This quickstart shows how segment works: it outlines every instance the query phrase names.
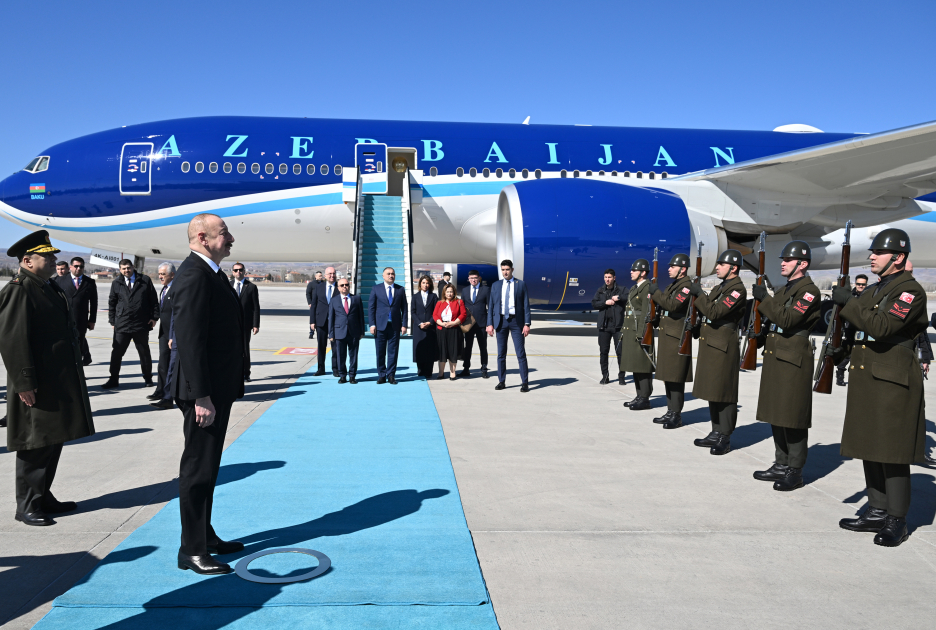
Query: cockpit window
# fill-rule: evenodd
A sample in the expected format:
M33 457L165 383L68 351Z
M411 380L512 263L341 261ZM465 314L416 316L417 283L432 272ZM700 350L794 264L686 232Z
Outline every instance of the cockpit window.
M36 173L44 171L48 169L49 160L49 156L40 156L33 159L24 170L32 173Z

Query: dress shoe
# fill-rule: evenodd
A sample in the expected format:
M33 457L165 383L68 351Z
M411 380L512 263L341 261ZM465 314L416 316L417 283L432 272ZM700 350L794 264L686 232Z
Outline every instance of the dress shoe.
M151 394L146 396L146 399L151 401L160 400L164 397L163 396L160 392L155 392Z
M470 372L468 368L464 368L458 375L459 377L464 378L469 378L470 376Z
M801 473L803 469L788 467L783 478L774 482L773 489L777 491L791 491L800 488L804 486L804 481Z
M887 515L883 527L874 538L874 543L878 545L889 547L894 547L898 546L908 539L909 535L905 518L891 516Z
M310 339L314 339L314 332L310 332L308 338Z
M623 386L624 384L625 386L625 377L621 376L618 380L618 384Z
M647 410L652 408L648 399L643 397L638 397L634 399L629 407L630 410Z
M674 412L672 417L666 422L661 426L665 429L676 429L682 427L683 425L681 418L681 412Z
M162 400L151 402L150 405L157 409L164 410L170 410L174 408L173 400L167 399L162 399Z
M397 383L397 381L393 375L387 377L387 381L389 384L396 385Z
M454 381L457 380L457 377L451 376L449 378L450 381Z
M488 372L487 368L482 368L482 373L481 375L483 379L487 379L490 377Z
M206 575L218 575L230 573L232 570L228 564L218 562L208 554L202 555L190 556L179 551L177 563L179 569L186 570L190 569L199 574Z
M704 438L698 438L694 440L694 445L701 447L708 447L710 448L715 445L718 441L720 435L718 432L712 431Z
M358 381L357 381L355 377L350 377L349 379L349 383L352 384L357 384Z
M639 397L635 397L635 398L625 402L622 406L630 408L636 401Z
M600 381L599 380L599 384L604 385L609 384L610 382L608 375L604 375Z
M324 370L318 370L312 375L315 376L324 376L326 373L326 371Z
M386 382L386 378L384 377L379 377L377 381L377 384L383 384Z
M82 361L82 365L85 366L91 365L94 362L90 359L89 359Z
M209 554L224 555L239 552L244 549L244 544L239 541L219 541L218 545L208 545L207 550Z
M154 385L154 381L153 383L152 379L148 379L144 381L145 386L148 387L153 387Z
M710 454L715 455L724 455L731 451L730 436L722 434L719 434L718 441L710 448Z
M840 378L841 379L837 379L836 384L838 386L846 386L846 382L842 379Z
M526 393L530 391L529 386L527 382L523 382L521 386L520 391L522 393Z
M103 389L115 389L120 387L119 382L117 379L112 378L100 386Z
M765 481L779 481L785 477L788 466L777 463L774 463L769 469L762 471L756 471L753 473L753 477L758 480Z
M0 420L0 428L8 426L7 425L7 416L5 416L1 419Z
M664 424L671 419L674 413L673 411L667 410L663 416L653 419L653 423L658 424Z
M51 500L43 502L42 510L47 514L58 514L70 512L77 509L77 503L70 501L61 502L53 498Z
M249 376L245 376L244 379L245 382L251 382L252 380Z
M340 378L340 373L336 371L334 371L333 373L332 371L332 376L338 378Z
M856 518L851 518L841 519L839 523L840 527L851 531L862 532L879 532L884 526L888 516L886 510L872 507L869 506L867 510Z
M17 512L15 515L15 519L22 522L27 525L34 526L50 526L55 524L54 520L42 512L24 513Z
M340 376L338 382L340 384L344 384L348 381L347 380L344 376Z
M500 382L495 386L495 390L503 390L507 387L506 386L504 382Z

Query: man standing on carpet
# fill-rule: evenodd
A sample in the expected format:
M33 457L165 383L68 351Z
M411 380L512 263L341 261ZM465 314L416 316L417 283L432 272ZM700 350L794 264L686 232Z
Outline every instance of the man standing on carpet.
M406 295L402 286L395 283L395 269L388 267L383 270L383 282L373 287L369 300L369 321L371 334L375 336L378 372L377 384L389 383L397 384L395 377L399 347L400 335L406 333L408 312Z
M220 262L229 255L234 239L223 220L214 214L199 214L188 225L189 245L192 253L180 266L172 287L172 323L178 354L178 373L171 385L177 404L183 413L185 444L180 464L179 483L180 511L182 530L178 567L209 575L230 573L231 567L212 558L209 553L223 555L241 551L244 547L241 542L220 540L211 523L213 493L217 479L227 426L234 401L244 395L244 370L246 358L244 348L243 313L240 303L226 276L220 269Z

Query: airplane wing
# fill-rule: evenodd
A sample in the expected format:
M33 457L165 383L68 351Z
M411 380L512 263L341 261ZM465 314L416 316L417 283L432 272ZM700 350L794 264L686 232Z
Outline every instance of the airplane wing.
M936 191L936 121L903 128L849 139L674 177L673 181L707 181L792 194L833 196L876 207L896 207L902 198L916 198Z

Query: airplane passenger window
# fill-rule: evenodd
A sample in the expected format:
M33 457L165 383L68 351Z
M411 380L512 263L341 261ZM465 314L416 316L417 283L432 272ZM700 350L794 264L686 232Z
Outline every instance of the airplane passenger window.
M631 175L629 171L625 171L623 174L624 177L630 177L630 175Z
M216 173L218 169L218 164L215 162L211 162L209 165L209 171L212 173Z
M238 173L242 174L246 172L246 164L242 163L239 163L237 169Z
M224 172L227 173L231 173L232 171L232 167L231 163L227 162L226 162L223 167Z
M590 176L594 175L593 174L591 170L587 170L589 171L586 171L586 176L590 177Z
M501 178L503 175L503 169L499 168L495 170L495 173L496 177Z
M523 179L527 179L529 176L529 170L527 169L523 169L522 172L522 177Z
M260 166L258 163L254 163L251 167L251 173L256 174L260 173Z
M580 172L578 170L574 170L573 173L573 178L577 178L580 176Z
M542 176L542 172L540 169L536 169L534 173L536 179L540 179Z
M490 175L490 169L488 168L484 168L482 173L485 178L489 177Z
M300 175L302 171L302 167L298 164L294 164L293 169L293 173L296 175Z
M649 179L655 179L655 173L651 171L648 175L649 175Z
M188 173L190 169L190 165L188 161L182 162L181 169L183 173Z
M328 165L324 164L323 163L320 167L320 173L323 175L327 175L329 171L329 169Z
M667 172L663 172L661 175L661 178L664 179L668 178L668 174Z
M267 163L265 167L265 172L268 174L273 174L274 170L274 165L271 163Z
M430 176L433 177L437 176L438 172L437 167L431 167L430 170Z
M477 173L477 169L473 167L472 167L469 172L469 175L472 177L476 177Z
M615 177L618 176L618 172L616 171L612 171L611 174L611 176Z
M48 169L49 157L43 156L40 161L34 172L36 173L44 171Z
M280 174L287 174L288 170L288 166L284 163L279 166L279 170Z
M464 175L464 170L462 167L458 167L456 171L456 175L459 177L465 176Z
M341 175L343 170L341 165L335 165L334 170L335 175Z
M642 178L643 175L642 172L638 171L636 174L637 179L638 178Z
M195 171L198 173L202 173L204 169L204 164L200 161L195 164Z
M605 176L605 171L602 170L598 172L598 176Z
M567 176L567 171L564 169L560 171L560 177L562 178L566 178Z
M512 179L516 177L516 170L514 169L510 169L508 173L508 176Z
M307 174L310 175L314 175L316 170L314 164L309 164L307 167Z

